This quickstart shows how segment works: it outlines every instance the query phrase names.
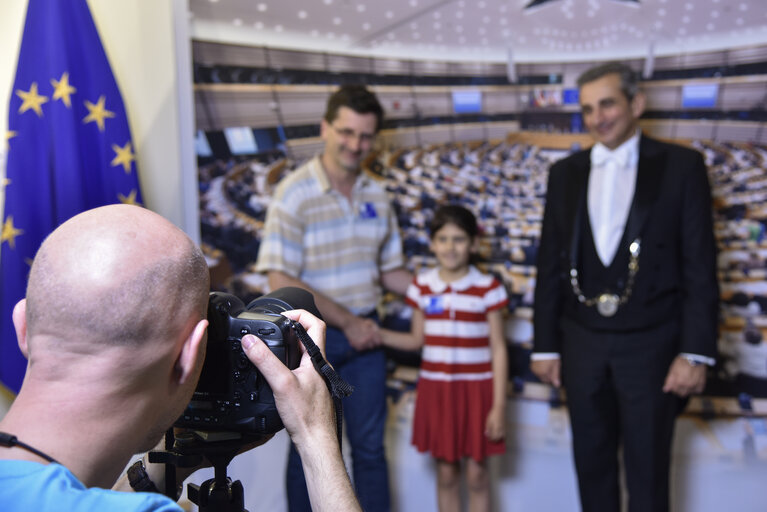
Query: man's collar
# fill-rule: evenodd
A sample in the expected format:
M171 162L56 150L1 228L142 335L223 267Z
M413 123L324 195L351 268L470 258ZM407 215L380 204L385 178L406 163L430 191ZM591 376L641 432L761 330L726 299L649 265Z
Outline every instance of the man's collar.
M611 150L598 141L592 148L591 153L591 164L596 166L601 165L608 159L613 158L618 162L621 167L627 167L637 162L641 130L637 129L635 133L628 139L616 148Z
M332 185L329 178L328 172L323 163L321 155L316 155L311 162L311 170L318 181L323 192L326 193L332 189ZM353 188L356 189L364 187L368 184L370 179L365 171L361 170L357 175Z

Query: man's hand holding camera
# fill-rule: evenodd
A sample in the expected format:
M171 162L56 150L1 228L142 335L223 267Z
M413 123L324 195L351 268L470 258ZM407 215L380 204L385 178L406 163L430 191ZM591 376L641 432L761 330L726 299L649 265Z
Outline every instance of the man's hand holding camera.
M299 366L291 371L263 342L252 335L245 335L241 341L242 347L249 360L256 366L271 387L280 417L301 456L313 511L338 510L341 502L341 510L361 510L343 466L335 429L335 414L330 394L321 375L316 371L305 348L301 346L302 356ZM294 310L281 313L304 326L324 355L325 351L325 323L304 310ZM327 501L327 496L334 496L334 503ZM318 492L321 486L326 492Z

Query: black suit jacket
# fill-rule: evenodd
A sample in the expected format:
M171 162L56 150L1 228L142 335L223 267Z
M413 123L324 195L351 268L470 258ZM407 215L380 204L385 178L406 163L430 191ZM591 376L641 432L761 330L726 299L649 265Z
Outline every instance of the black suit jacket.
M621 307L615 317L616 330L640 330L678 320L681 334L677 351L715 357L718 317L718 286L716 276L716 258L712 219L710 187L702 155L696 151L641 136L635 193L627 223L625 240L641 236L641 251L634 289L628 303ZM590 169L590 150L584 150L555 163L550 170L546 204L538 256L534 316L534 352L560 352L560 321L563 316L583 324L583 306L578 304L569 281L570 249L577 212L585 197ZM620 251L629 250L622 245Z

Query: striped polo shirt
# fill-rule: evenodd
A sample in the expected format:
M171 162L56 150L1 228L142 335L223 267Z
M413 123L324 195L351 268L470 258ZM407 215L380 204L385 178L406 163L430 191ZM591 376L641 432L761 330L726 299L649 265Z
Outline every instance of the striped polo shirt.
M356 314L367 314L375 308L381 296L380 274L403 266L402 243L396 219L385 190L363 172L357 179L353 188L351 201L331 186L319 157L315 157L281 180L277 187L268 209L256 267L258 272L279 271L303 281L311 287L327 295Z
M424 315L424 345L421 356L420 378L443 381L474 381L492 379L491 353L487 313L505 307L509 301L504 287L493 275L485 274L471 266L467 275L456 281L447 284L439 277L438 268L431 269L417 276L408 288L406 300L410 305L421 310Z

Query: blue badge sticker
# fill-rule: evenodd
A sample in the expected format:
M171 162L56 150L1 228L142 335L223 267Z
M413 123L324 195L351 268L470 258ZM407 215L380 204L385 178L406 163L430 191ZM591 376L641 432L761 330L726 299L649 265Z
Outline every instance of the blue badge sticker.
M445 297L441 295L434 296L428 296L424 298L426 299L425 312L428 314L442 314L445 310Z
M377 213L374 204L370 202L366 202L361 205L360 208L359 214L362 219L373 219L377 218Z

